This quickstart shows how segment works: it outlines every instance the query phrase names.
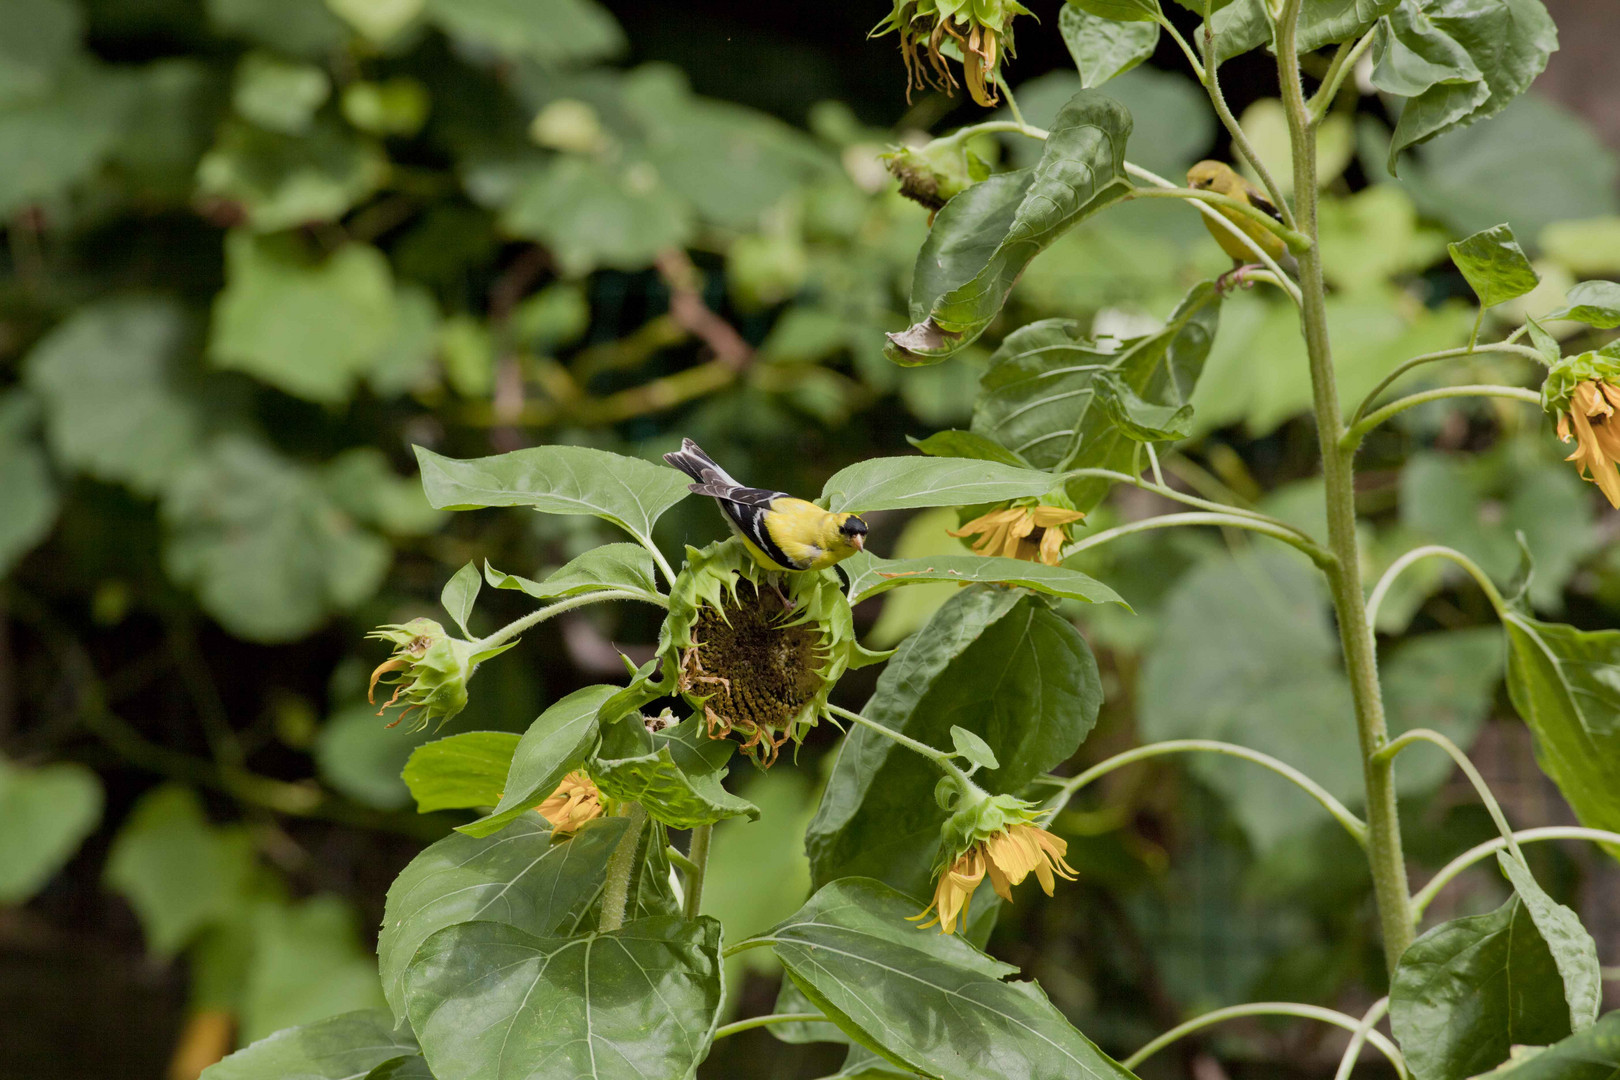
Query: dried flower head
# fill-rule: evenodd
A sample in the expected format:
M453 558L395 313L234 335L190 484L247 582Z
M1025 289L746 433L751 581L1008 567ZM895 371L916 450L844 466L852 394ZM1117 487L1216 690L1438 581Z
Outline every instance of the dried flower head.
M1552 368L1544 382L1542 394L1544 407L1556 420L1559 437L1565 442L1576 441L1575 450L1565 460L1575 463L1579 475L1597 485L1613 507L1620 508L1620 418L1616 414L1620 401L1620 360L1598 352L1590 352L1561 361Z
M872 37L897 32L906 69L908 101L911 89L931 86L950 94L958 84L946 60L947 51L956 53L963 66L963 79L974 102L991 107L999 103L996 88L1002 56L1013 56L1012 20L1016 16L1030 12L1015 0L895 0L892 12L872 30Z
M368 701L374 704L377 685L393 686L393 693L379 708L379 716L392 706L404 707L389 728L410 717L412 730L418 730L434 722L440 725L460 712L467 704L467 684L479 663L510 648L516 641L483 649L478 644L451 637L438 622L421 617L404 624L386 624L369 633L367 638L387 641L396 646L392 655L372 671L368 688Z
M975 787L963 794L942 831L942 849L947 858L938 870L934 900L914 918L924 928L938 925L942 934L954 933L959 921L965 926L972 894L987 875L996 894L1010 903L1011 889L1033 872L1047 896L1053 895L1057 876L1074 881L1076 872L1065 861L1067 842L1035 824L1034 806L1008 795L993 796Z

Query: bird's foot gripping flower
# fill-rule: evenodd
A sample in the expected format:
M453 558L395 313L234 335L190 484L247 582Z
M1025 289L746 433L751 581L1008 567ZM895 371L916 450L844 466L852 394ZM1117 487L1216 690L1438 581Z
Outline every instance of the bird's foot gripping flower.
M1551 368L1543 385L1542 398L1545 411L1556 419L1558 434L1563 441L1576 440L1576 448L1565 460L1575 463L1580 476L1597 484L1612 506L1620 508L1620 418L1620 359L1597 352L1588 352L1560 361Z
M976 788L964 794L942 830L942 862L938 869L935 896L927 909L912 918L916 922L932 916L921 928L939 925L941 934L955 933L959 920L965 927L970 901L979 884L988 876L996 894L1010 903L1012 889L1033 871L1047 896L1053 896L1056 876L1073 881L1076 873L1065 861L1067 842L1035 824L1034 806L1009 795L991 795Z
M1011 557L1055 566L1061 562L1063 546L1071 539L1071 527L1086 515L1071 507L1038 503L1027 500L982 514L947 534L959 538L976 537L971 546L979 555Z
M573 833L590 821L602 815L604 811L602 794L591 779L583 772L575 771L567 774L557 789L535 809L551 824L554 836L560 837Z
M868 656L855 642L852 615L836 574L828 571L777 576L759 568L735 539L688 551L687 562L672 588L670 608L660 641L660 653L676 673L678 690L705 717L710 738L737 737L743 753L761 767L770 767L787 741L798 744L824 713L831 688L853 662L857 667Z
M984 107L998 105L996 86L1002 56L1013 57L1012 23L1014 16L1030 12L1015 0L894 0L894 10L872 31L872 36L881 36L893 31L898 33L907 76L907 92L930 85L948 94L958 84L941 51L948 38L961 54L964 81L973 100Z
M388 641L396 647L391 657L373 670L368 689L368 700L374 704L377 685L393 686L393 693L379 708L379 716L390 707L404 706L389 728L410 717L412 730L419 730L434 722L439 726L460 712L468 702L467 685L477 665L515 645L516 640L485 649L480 644L451 637L438 622L420 617L405 624L386 624L369 633L367 638Z

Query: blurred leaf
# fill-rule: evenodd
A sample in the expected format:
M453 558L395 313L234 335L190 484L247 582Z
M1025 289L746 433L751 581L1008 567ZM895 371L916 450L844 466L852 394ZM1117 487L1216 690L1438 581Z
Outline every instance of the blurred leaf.
M249 839L241 828L222 828L209 825L197 796L188 788L170 783L149 792L141 798L120 827L109 855L104 877L108 887L124 896L139 916L149 950L163 959L172 956L205 926L230 914L244 897L254 860Z
M308 134L289 135L263 130L238 122L227 122L215 144L198 164L197 182L200 193L241 205L251 228L259 232L274 232L314 222L336 220L378 189L387 175L388 160L376 146L349 133L333 121L317 120Z
M44 887L71 857L100 820L103 802L102 786L96 775L84 766L65 762L33 767L16 766L0 756L0 908L21 905Z
M57 75L78 53L84 18L72 0L9 0L0 10L0 102L43 94L48 91Z
M551 445L469 460L454 460L416 446L423 484L430 503L440 509L462 510L500 506L529 506L543 513L596 515L619 525L645 544L650 542L652 527L664 511L687 496L690 479L676 470L639 459L579 446Z
M1594 1025L1549 1047L1514 1046L1508 1061L1496 1070L1482 1076L1493 1080L1607 1080L1620 1066L1620 1012L1609 1012Z
M1445 233L1421 223L1410 197L1396 184L1378 184L1346 198L1324 197L1320 206L1324 272L1332 284L1346 290L1375 290L1395 275L1414 274L1433 264L1446 250Z
M45 538L56 521L60 500L45 451L29 437L37 410L31 398L14 391L0 394L0 577L7 573L16 560Z
M469 398L486 398L493 390L495 367L495 345L489 328L480 320L464 313L446 318L440 325L438 347L445 378L456 393Z
M339 710L326 721L316 742L314 755L321 778L336 790L364 805L387 810L408 807L411 802L411 793L400 776L413 752L428 736L428 731L405 732L400 729L390 730L374 705L361 703Z
M540 582L495 570L486 563L484 574L490 585L498 589L518 590L535 599L548 600L600 591L625 590L638 593L654 602L662 603L656 581L653 561L650 552L639 544L613 543L595 547L557 570Z
M604 794L616 800L640 802L654 819L674 828L687 829L745 815L757 821L761 813L757 807L725 790L721 783L734 748L732 743L707 737L704 717L695 714L669 730L651 734L632 717L615 725L612 732L633 734L637 738L610 748L606 743L589 764L588 773Z
M250 52L238 63L232 95L233 106L240 115L265 129L291 135L304 134L309 130L316 112L331 94L331 83L325 72L316 65L288 61L264 52Z
M546 64L575 63L613 58L623 51L625 44L622 32L611 14L594 0L426 0L427 17L457 39L509 59L534 59Z
M1131 69L1152 56L1159 40L1159 25L1150 19L1114 22L1110 17L1091 14L1078 3L1064 5L1059 18L1059 31L1080 73L1082 89L1094 88ZM1087 0L1093 5L1100 0Z
M168 530L163 565L176 582L196 588L201 606L235 635L254 641L281 641L296 638L317 626L332 612L350 609L372 596L391 562L392 550L382 539L360 529L328 499L315 477L244 436L226 436L217 440L174 479L165 494L162 510Z
M9 165L0 171L0 216L9 220L18 210L41 200L53 199L91 176L116 144L123 120L132 103L130 78L124 73L77 63L65 69L50 88L25 97L0 98L0 159Z
M149 298L110 299L81 309L40 342L26 360L26 379L46 405L49 441L58 461L102 480L125 483L141 494L154 495L196 452L203 428L202 412L179 369L180 354L191 342L185 311L172 300Z
M394 310L392 277L386 259L372 246L345 244L322 263L309 266L287 257L282 244L235 231L226 238L226 286L216 299L209 345L210 356L219 367L244 371L290 394L325 404L346 402L359 378L374 364L388 340Z
M1453 260L1479 299L1481 307L1488 308L1526 294L1535 289L1540 279L1516 240L1510 226L1503 224L1474 234L1461 241L1447 245Z
M1500 638L1493 626L1418 635L1402 642L1380 660L1380 673L1392 736L1418 726L1437 730L1465 749L1472 745L1491 710L1504 667ZM1437 751L1405 753L1396 771L1398 791L1410 798L1434 791L1453 773L1452 759Z
M209 21L217 31L253 41L292 56L318 58L344 47L348 36L346 29L321 0L205 0Z
M370 1072L387 1062L417 1055L417 1046L408 1029L396 1026L385 1010L366 1010L346 1013L300 1027L282 1030L237 1052L204 1070L200 1080L353 1080L375 1074Z
M158 201L176 205L188 202L193 193L197 163L213 141L217 124L227 104L223 74L191 57L173 57L155 61L138 68L128 111L110 153L112 162L128 186L129 196L145 201Z
M325 463L322 476L323 487L337 505L357 519L386 533L404 536L427 535L437 530L449 515L428 505L419 479L402 477L394 473L385 454L376 447L362 446L343 451Z
M573 342L583 335L590 325L591 313L588 299L583 289L576 283L558 282L547 286L525 299L513 309L509 327L518 340L530 347L543 351Z
M1512 1043L1547 1044L1571 1033L1558 968L1520 898L1515 896L1493 913L1451 920L1426 932L1405 951L1394 974L1390 992L1390 1024L1414 1076L1429 1080L1466 1080L1505 1061Z
M482 808L493 807L499 801L520 735L506 732L478 731L462 733L426 743L414 749L401 774L421 814L444 809Z
M1003 983L1015 969L990 958L957 937L919 931L905 919L914 913L915 902L875 880L853 877L823 887L796 915L762 935L804 993L851 1037L897 1064L949 1080L979 1080L986 1061L995 1061L997 1075L1012 1080L1065 1076L1127 1080L1133 1076L1072 1027L1034 982Z
M1094 726L1102 697L1096 663L1080 634L1038 599L1014 590L977 586L960 592L937 611L928 625L904 642L879 677L876 690L861 711L868 719L943 750L951 744L949 729L958 723L982 737L1003 765L977 781L994 792L1017 793L1030 781L1069 758ZM877 877L917 898L930 894L944 813L933 800L939 770L930 763L861 726L847 735L805 840L816 884L862 873Z
M1040 161L1030 170L998 175L971 187L948 203L935 219L929 237L918 254L912 285L911 328L891 336L890 356L904 363L936 363L977 339L999 311L1015 281L1030 260L1074 224L1124 195L1131 186L1124 173L1125 143L1131 132L1131 116L1119 103L1095 91L1081 91L1060 112L1045 143Z
M1374 42L1371 83L1380 90L1407 98L1389 151L1389 169L1393 175L1399 151L1450 130L1498 114L1540 74L1557 45L1556 27L1539 0L1499 0L1460 6L1440 0L1402 0L1397 6L1389 4L1381 14L1390 14Z
M507 824L548 798L568 772L582 766L598 736L598 711L620 688L608 684L581 688L550 706L529 727L516 746L503 793L493 812L457 830L472 836L486 836L505 828Z
M557 158L550 166L527 181L515 195L501 222L512 235L545 243L567 275L581 276L601 267L634 270L649 266L660 251L687 246L695 227L689 204L665 187L656 168L642 160L611 167L595 160L570 155Z
M406 77L398 77L379 82L353 82L343 90L340 105L344 117L358 129L379 136L410 136L416 134L425 123L430 106L426 89L419 81Z
M424 849L396 878L389 889L378 950L383 990L398 1019L404 1021L406 1006L406 970L419 946L436 931L455 924L478 920L499 922L542 936L573 934L600 889L608 858L623 835L626 822L615 817L591 822L572 837L554 838L546 821L537 814L523 817L498 837L478 838L453 834Z
M431 379L438 334L439 312L431 294L420 285L403 281L394 291L392 327L389 339L365 376L370 387L379 396L392 397L418 388ZM396 247L395 258L399 262L399 253Z
M1126 22L1152 22L1162 15L1158 0L1070 0L1065 6L1065 12L1072 10L1102 21L1116 20Z
M858 603L898 587L927 582L988 583L1022 587L1055 596L1092 603L1123 602L1111 588L1076 570L1013 558L961 555L889 560L861 552L842 563L849 580L849 592L853 603Z
M640 1080L691 1075L713 1036L721 1004L719 924L714 920L661 917L631 921L620 930L568 938L539 937L500 923L468 922L439 931L424 943L406 973L410 1020L436 1076L449 1080L506 1074L532 1076L547 1071L596 1080ZM499 968L502 978L490 980L484 972Z
M941 506L960 506L1045 495L1057 485L1058 478L1038 470L977 459L914 456L874 458L858 462L835 473L824 485L821 497L833 512L863 512Z
M1578 276L1602 274L1620 270L1620 215L1579 220L1555 222L1542 229L1537 243L1544 253Z
M1578 1032L1595 1023L1601 1003L1603 988L1595 943L1573 910L1552 900L1536 881L1527 867L1504 852L1498 852L1497 861L1502 872L1509 879L1548 948L1563 981L1563 995L1569 1008L1571 1030Z
M1578 320L1600 329L1612 329L1620 326L1620 284L1610 281L1592 280L1581 282L1569 290L1566 301L1566 305L1544 316L1545 320L1566 319Z
M384 1003L374 960L360 944L357 913L341 898L328 892L293 905L264 904L256 911L254 931L255 953L244 994L241 1018L241 1038L253 1042L278 1030L359 1009L380 1008Z
M1292 196L1293 189L1292 152L1286 110L1279 99L1265 96L1245 109L1239 119L1241 127L1285 195ZM1326 187L1341 176L1354 157L1355 145L1353 125L1346 115L1329 113L1323 120L1317 134L1316 178L1319 187ZM1239 170L1252 182L1259 186L1259 174L1245 161L1240 161Z
M1185 738L1217 739L1262 750L1299 769L1344 801L1356 799L1361 787L1349 685L1339 667L1339 642L1328 618L1327 597L1310 566L1293 553L1262 549L1234 556L1213 557L1175 583L1165 602L1161 635L1144 658L1139 684L1139 729L1143 742ZM1263 851L1290 834L1323 823L1323 813L1297 786L1249 762L1208 754L1189 755L1184 766L1223 797L1254 847Z

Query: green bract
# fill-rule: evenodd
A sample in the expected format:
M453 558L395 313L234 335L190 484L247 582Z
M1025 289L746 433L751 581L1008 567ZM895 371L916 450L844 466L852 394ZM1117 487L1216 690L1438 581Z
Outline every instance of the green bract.
M970 151L958 145L932 143L922 148L899 147L880 156L888 171L900 182L900 194L933 211L937 211L955 195L990 175L989 166Z
M403 624L386 624L369 633L367 638L391 642L396 647L393 655L371 673L372 691L379 683L396 688L382 709L403 704L403 710L389 727L411 717L410 730L421 730L431 723L438 727L464 709L468 699L467 685L479 663L511 648L516 640L484 649L480 644L450 637L438 622L422 617Z
M960 55L967 87L975 103L988 106L998 103L995 84L999 78L1001 55L1013 56L1012 17L1030 12L1015 0L895 0L892 12L872 30L872 37L898 31L908 78L908 90L929 85L948 93L957 83L944 60L941 49L948 39Z
M940 786L942 795L947 794L946 785L952 784L957 797L947 808L952 811L941 830L941 849L935 872L941 871L974 845L1004 832L1014 825L1032 825L1037 823L1037 810L1034 805L1011 795L993 795L974 785L944 779Z
M1569 411L1572 396L1577 386L1586 382L1620 383L1620 359L1597 351L1590 351L1574 356L1565 358L1552 366L1545 378L1542 389L1542 403L1544 411L1555 419Z

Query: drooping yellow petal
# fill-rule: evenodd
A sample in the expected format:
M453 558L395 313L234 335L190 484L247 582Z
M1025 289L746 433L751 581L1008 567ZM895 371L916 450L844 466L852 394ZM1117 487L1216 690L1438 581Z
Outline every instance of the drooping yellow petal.
M986 875L986 862L979 846L975 846L961 856L940 877L937 883L934 899L924 911L915 916L908 917L909 921L920 921L932 913L933 918L926 922L919 922L919 928L926 929L937 924L942 934L954 934L959 920L965 923L972 895Z
M1588 381L1577 385L1571 397L1569 413L1559 416L1558 431L1562 440L1569 441L1573 433L1577 448L1564 460L1576 463L1578 474L1597 485L1613 507L1620 508L1620 419L1616 415L1616 406L1620 404L1620 390L1603 383Z
M537 807L537 812L551 823L554 832L560 834L572 833L603 813L600 791L584 772L575 771L568 774L553 794Z

